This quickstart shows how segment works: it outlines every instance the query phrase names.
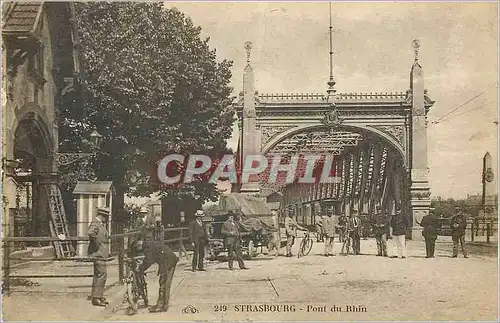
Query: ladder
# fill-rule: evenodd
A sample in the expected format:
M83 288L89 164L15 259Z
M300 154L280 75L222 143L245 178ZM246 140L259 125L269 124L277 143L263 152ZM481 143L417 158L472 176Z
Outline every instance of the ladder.
M51 218L50 225L50 229L53 237L62 237L60 236L68 237L70 236L65 212L63 202L62 196L58 184L51 184L47 186L47 190L49 199L48 199L50 210ZM74 246L72 245L71 241L55 241L53 244L58 258L66 258L74 256L75 252Z

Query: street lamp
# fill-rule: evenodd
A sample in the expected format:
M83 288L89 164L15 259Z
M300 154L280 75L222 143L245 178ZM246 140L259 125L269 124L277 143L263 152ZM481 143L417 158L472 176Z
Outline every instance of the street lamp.
M100 147L102 143L103 139L103 137L97 130L93 130L91 134L89 135L91 140L92 145L94 145L94 147Z
M89 153L63 153L55 152L55 162L59 168L59 166L66 166L82 160L90 158L96 156L96 151ZM93 149L98 149L101 145L103 141L103 137L97 130L93 130L91 134L89 135L91 144L93 147Z

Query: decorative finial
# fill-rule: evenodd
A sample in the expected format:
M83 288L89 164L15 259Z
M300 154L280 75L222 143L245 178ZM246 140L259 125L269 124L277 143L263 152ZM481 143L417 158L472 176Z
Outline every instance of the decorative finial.
M250 41L246 41L245 43L245 47L247 58L247 63L250 63L250 54L251 56L252 43Z
M412 45L414 49L415 59L415 61L418 61L418 57L420 45L420 41L418 39L414 39L412 42Z

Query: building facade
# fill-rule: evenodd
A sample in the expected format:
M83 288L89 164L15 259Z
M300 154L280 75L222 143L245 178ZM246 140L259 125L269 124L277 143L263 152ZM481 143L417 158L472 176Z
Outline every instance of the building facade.
M72 3L64 2L36 3L14 2L3 2L2 53L3 62L2 121L2 153L4 222L10 225L4 227L4 234L11 233L20 209L24 207L30 234L37 236L50 234L50 216L49 193L47 186L57 184L57 175L58 169L55 158L58 148L58 112L68 101L68 96L74 95L79 77L78 41L74 19L74 7Z

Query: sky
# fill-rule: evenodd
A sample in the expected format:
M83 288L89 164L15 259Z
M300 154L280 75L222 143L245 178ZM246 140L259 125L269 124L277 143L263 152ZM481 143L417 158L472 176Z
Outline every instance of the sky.
M424 70L425 86L431 99L436 101L428 115L428 159L430 171L429 177L432 196L460 198L481 192L482 159L487 150L492 155L495 175L498 174L498 89L498 9L496 3L345 3L333 2L332 9L334 56L334 75L338 92L405 92L409 87L409 74L414 58L412 39L419 38L420 44L419 61ZM232 83L235 95L242 90L243 69L246 63L245 40L253 43L251 58L256 80L256 89L261 93L325 93L329 74L329 2L167 2L165 7L176 7L192 19L195 25L202 26L202 37L210 37L210 46L216 49L219 60L226 59L234 61ZM238 129L235 124L232 138L227 144L236 149Z

